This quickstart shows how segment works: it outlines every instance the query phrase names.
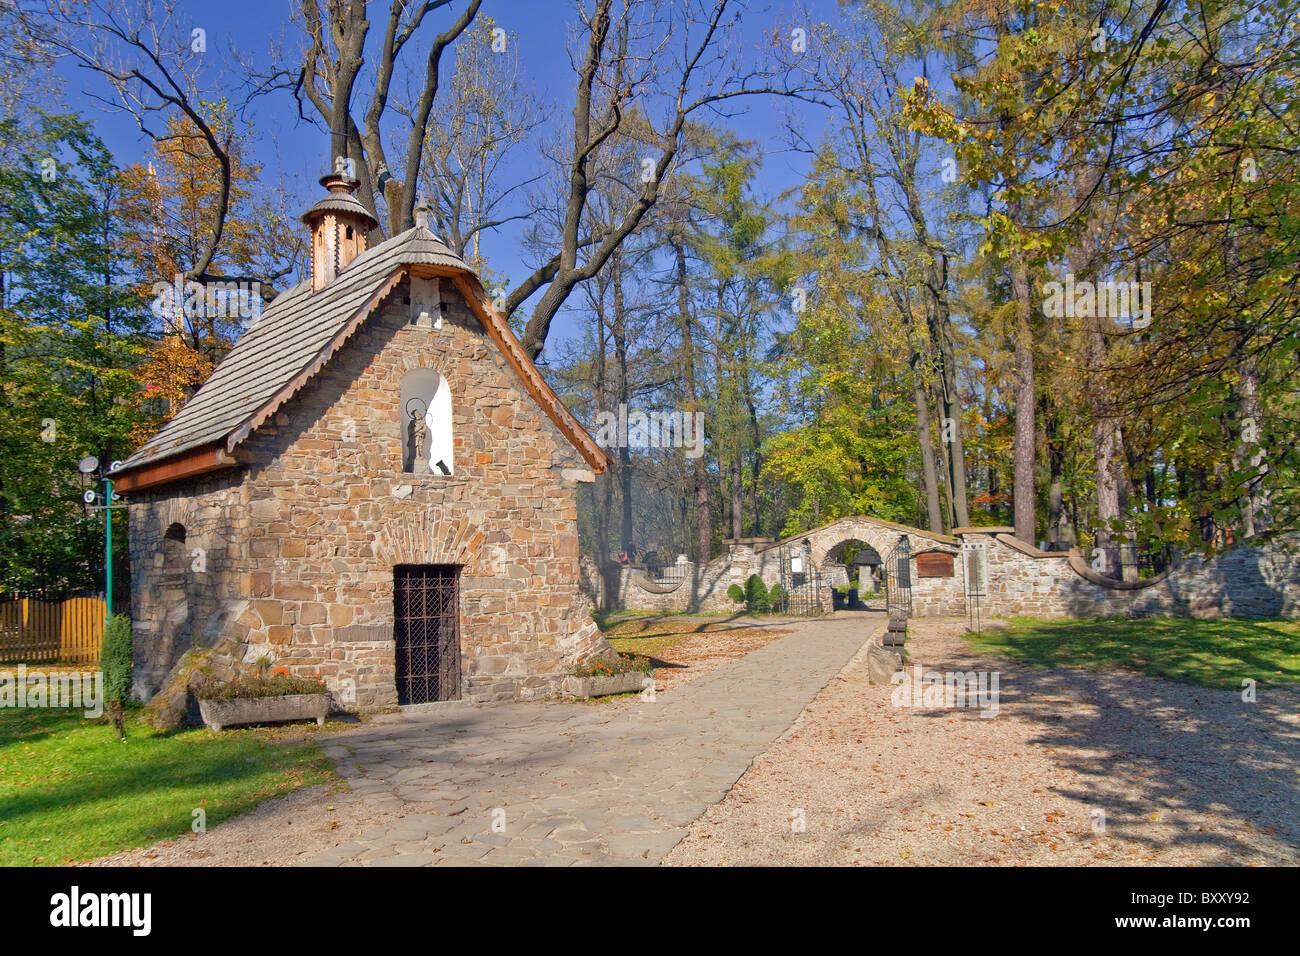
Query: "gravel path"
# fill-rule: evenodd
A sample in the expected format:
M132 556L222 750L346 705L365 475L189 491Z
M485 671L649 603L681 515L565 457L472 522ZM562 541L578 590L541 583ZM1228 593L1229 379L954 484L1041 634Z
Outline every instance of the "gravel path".
M1085 865L1300 864L1300 762L1300 687L1260 686L1257 703L1245 704L1237 692L1204 689L1134 675L1061 668L1034 670L1001 659L979 658L961 637L965 621L913 621L912 662L937 671L997 670L1001 678L998 716L982 719L978 710L898 707L891 700L898 687L870 684L862 652L819 694L785 735L758 759L721 803L709 808L664 862L669 865L778 864Z
M555 702L480 707L463 705L386 715L320 741L352 788L348 793L305 792L270 802L207 833L120 854L98 862L110 865L226 864L401 865L657 863L685 833L689 823L722 798L758 755L789 727L805 706L884 623L881 615L842 616L806 623L778 640L754 628L742 640L761 644L742 657L723 661L734 645L687 665L699 675L650 701L636 697L601 705Z
M1244 704L1236 692L1210 690L1132 675L1061 668L1037 670L976 654L961 637L965 621L914 620L911 654L926 670L999 672L998 715L984 719L976 709L894 706L895 686L869 683L863 641L882 627L882 615L838 613L778 638L752 632L756 647L739 659L751 635L728 635L718 657L692 639L680 680L652 704L633 698L601 704L546 703L448 709L433 715L390 715L321 739L354 789L340 794L319 787L279 798L210 831L95 861L107 865L410 865L484 863L788 864L1089 865L1299 864L1300 688L1261 686L1256 704ZM503 832L492 830L492 811L505 812Z

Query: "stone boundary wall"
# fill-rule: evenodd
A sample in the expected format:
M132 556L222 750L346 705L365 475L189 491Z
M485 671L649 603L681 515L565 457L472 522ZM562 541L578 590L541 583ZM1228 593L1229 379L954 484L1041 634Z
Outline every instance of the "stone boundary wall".
M764 575L764 562L755 556L752 548L743 546L732 553L717 558L702 568L693 561L682 566L684 578L681 584L666 589L649 578L641 567L610 564L602 569L593 557L585 556L581 559L580 584L596 608L619 609L665 613L724 612L741 608L726 595L732 583L742 586L752 573L758 573L766 579L778 580L774 558Z
M988 547L988 595L981 600L981 613L988 616L1081 617L1160 615L1199 617L1300 617L1300 535L1289 535L1265 546L1245 545L1206 559L1194 554L1160 576L1140 582L1119 582L1094 574L1078 552L1044 552L1015 538L1010 527L958 528L951 537L868 518L845 519L779 543L788 549L808 542L812 562L819 567L830 551L846 540L863 541L885 556L905 533L912 543L912 600L914 617L967 615L962 544L966 541L983 541ZM590 556L581 559L582 588L597 607L665 613L730 612L741 608L727 596L728 587L758 573L769 588L780 581L779 545L738 543L703 567L687 563L683 584L668 590L649 580L639 568L613 565L602 572ZM954 555L952 577L918 577L916 555L936 551Z
M1021 614L1045 617L1084 617L1166 615L1202 618L1233 617L1300 617L1300 537L1290 536L1262 547L1244 545L1208 558L1192 554L1162 576L1131 584L1108 580L1093 573L1076 550L1067 554L1041 552L1004 532L985 536L989 541L989 597L984 607L993 615Z
M769 588L781 581L780 562L782 549L801 548L811 566L825 569L829 553L849 540L871 545L883 558L896 546L903 535L909 535L915 550L943 549L955 554L959 549L958 539L868 517L846 518L779 542L743 540L729 545L729 550L702 567L690 561L684 566L685 578L682 584L668 592L651 580L638 568L611 564L602 569L594 558L584 555L580 580L584 591L596 607L665 613L721 613L738 611L742 607L727 596L731 584L743 585L750 576L757 573ZM949 611L954 599L946 588L933 596L934 613L962 613ZM826 587L823 603L828 611L832 606L831 587ZM957 586L957 599L961 598L961 587Z

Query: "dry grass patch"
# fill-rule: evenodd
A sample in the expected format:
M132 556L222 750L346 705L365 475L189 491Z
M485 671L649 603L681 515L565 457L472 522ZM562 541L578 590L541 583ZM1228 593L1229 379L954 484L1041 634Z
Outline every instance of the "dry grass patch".
M677 617L622 619L607 626L605 636L616 650L649 656L654 667L657 693L679 687L719 666L789 634L789 630L765 626L758 626L746 619L701 619Z

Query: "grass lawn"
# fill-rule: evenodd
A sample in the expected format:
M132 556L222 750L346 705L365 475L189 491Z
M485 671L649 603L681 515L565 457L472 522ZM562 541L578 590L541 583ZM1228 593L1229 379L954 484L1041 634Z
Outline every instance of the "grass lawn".
M1122 668L1159 678L1210 687L1240 689L1246 677L1261 683L1300 682L1300 621L1260 621L1240 619L1207 620L1158 617L1130 619L1042 620L1011 617L1011 627L966 636L975 647L1034 666L1068 665L1098 669Z
M121 743L106 719L87 720L79 710L44 709L0 710L0 865L54 865L97 857L190 832L195 808L205 810L207 827L247 810L266 799L301 787L338 781L329 760L299 727L233 730L214 733L202 728L159 734L134 716L128 717L127 742Z

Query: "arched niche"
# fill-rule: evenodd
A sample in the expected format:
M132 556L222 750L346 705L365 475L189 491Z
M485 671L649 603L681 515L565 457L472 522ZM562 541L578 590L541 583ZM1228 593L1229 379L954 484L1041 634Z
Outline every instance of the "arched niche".
M165 531L161 544L161 554L160 571L157 581L160 592L159 596L163 604L173 609L186 604L188 596L187 591L187 575L190 565L190 560L187 548L187 536L185 527L179 523L172 523Z
M420 368L409 372L402 378L400 410L403 453L402 471L415 474L454 474L454 438L450 389L447 379L432 369Z
M188 562L186 551L186 530L181 523L171 523L165 531L162 542L162 567L165 574L172 575L178 575L183 578Z

